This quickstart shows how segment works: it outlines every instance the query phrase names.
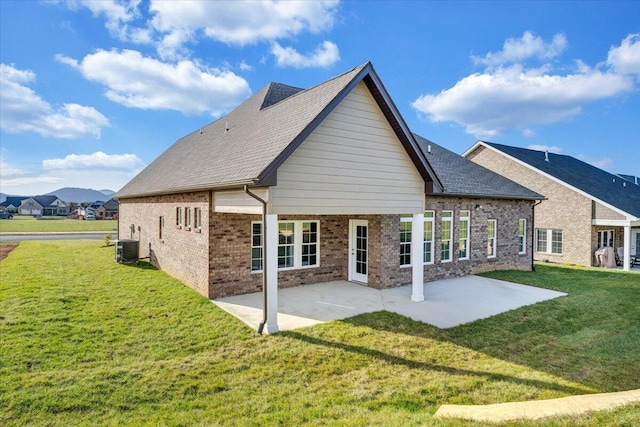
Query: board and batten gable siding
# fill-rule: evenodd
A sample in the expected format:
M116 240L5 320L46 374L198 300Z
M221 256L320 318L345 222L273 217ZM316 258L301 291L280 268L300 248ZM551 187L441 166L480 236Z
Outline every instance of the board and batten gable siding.
M366 86L362 82L357 85L289 157L277 170L277 186L270 188L270 212L277 214L391 214L424 212L425 184L418 171Z

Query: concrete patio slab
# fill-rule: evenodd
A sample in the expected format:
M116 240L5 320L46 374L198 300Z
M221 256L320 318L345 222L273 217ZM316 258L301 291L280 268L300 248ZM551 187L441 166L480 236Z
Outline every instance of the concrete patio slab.
M470 322L524 306L566 295L559 292L477 276L467 276L459 278L430 282L424 285L425 302L411 302L411 286L379 290L344 281L330 282L278 290L278 324L281 331L303 327L334 320L338 320L365 313L386 310L441 328L447 328ZM257 328L262 319L262 292L213 300L214 304L238 318L253 328Z

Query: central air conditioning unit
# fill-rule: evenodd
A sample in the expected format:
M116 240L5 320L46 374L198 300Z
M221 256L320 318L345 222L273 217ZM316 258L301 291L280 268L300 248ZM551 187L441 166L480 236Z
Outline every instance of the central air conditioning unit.
M139 240L132 240L124 239L122 240L115 240L115 261L119 263L131 263L138 262L139 258Z

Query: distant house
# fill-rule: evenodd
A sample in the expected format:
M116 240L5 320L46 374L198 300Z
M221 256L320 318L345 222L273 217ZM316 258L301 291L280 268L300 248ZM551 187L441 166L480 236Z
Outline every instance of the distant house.
M412 301L422 301L424 281L504 268L530 269L532 261L531 233L532 205L543 197L410 132L370 62L306 90L276 83L268 85L224 117L180 139L116 194L120 204L119 235L139 240L139 247L156 265L209 298L259 291L265 279L271 310L277 305L277 288L332 281L351 281L378 289L412 284ZM269 310L267 331L277 331L276 314Z
M21 197L8 196L6 200L0 203L0 211L4 211L12 213L18 213L21 204L23 200L27 199L29 197L19 196Z
M50 216L66 215L70 212L67 204L56 196L52 195L44 195L42 196L37 196L26 198L22 201L19 207L19 213L23 215Z
M117 216L118 212L118 203L115 199L111 199L101 204L95 211L97 219L111 219Z
M599 248L607 246L622 249L624 270L629 270L631 265L630 255L640 256L640 187L633 182L633 177L627 176L623 179L570 156L479 141L462 155L467 158L508 178L545 195L547 199L535 208L535 259L557 262L567 262L590 266L595 263L594 252Z

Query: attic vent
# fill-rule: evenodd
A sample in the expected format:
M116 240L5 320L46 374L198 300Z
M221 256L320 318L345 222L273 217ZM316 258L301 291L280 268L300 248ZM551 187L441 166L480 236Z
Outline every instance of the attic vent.
M431 144L427 145L427 150L430 155L431 151L431 145L429 145Z
M226 120L225 125L225 132L226 134L229 130L228 123Z
M545 150L545 161L548 162L549 162L549 155L548 150Z

